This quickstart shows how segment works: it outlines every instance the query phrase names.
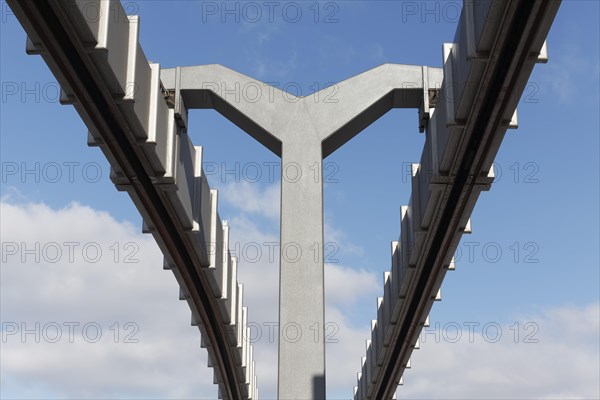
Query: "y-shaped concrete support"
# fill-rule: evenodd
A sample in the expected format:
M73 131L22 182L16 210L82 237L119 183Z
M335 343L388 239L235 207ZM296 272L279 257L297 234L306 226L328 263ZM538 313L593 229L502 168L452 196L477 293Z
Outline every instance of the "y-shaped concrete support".
M430 91L440 87L443 76L442 69L394 64L385 64L309 96L299 98L219 65L207 65L163 70L161 76L162 83L175 102L175 110L183 127L187 128L187 109L212 108L219 112L272 151L282 158L279 333L279 362L278 395L280 399L325 399L325 386L323 216L322 160L392 108L419 108L421 127L429 112Z

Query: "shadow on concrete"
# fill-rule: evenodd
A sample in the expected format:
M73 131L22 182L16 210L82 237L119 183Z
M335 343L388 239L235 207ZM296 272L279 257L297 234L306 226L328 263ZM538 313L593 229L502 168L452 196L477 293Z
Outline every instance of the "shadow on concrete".
M325 381L325 376L321 375L318 375L313 377L313 394L312 399L315 400L325 400L326 396Z

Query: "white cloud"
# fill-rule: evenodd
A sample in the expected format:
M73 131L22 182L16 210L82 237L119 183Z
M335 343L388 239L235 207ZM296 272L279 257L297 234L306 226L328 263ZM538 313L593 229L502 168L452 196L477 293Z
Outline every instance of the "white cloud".
M356 384L356 375L361 364L361 358L365 353L365 339L370 336L370 318L365 318L365 323L357 327L348 319L340 309L328 306L326 310L326 320L328 324L325 334L327 338L326 351L326 361L327 373L326 377L328 398L335 399L349 399ZM373 296L372 292L371 295L359 296L360 301L371 300Z
M595 97L589 100L597 101L597 91L588 89L595 86L597 87L598 75L593 73L594 70L598 70L598 64L591 60L585 50L579 45L569 41L568 46L552 48L552 43L549 43L549 56L548 65L544 66L544 70L540 77L541 83L540 87L549 87L550 89L562 103L572 103L584 101L582 97L591 95ZM524 91L523 98L525 99L529 95L530 100L536 100L538 96L538 85L534 82L530 82Z
M186 304L178 301L178 286L172 274L162 269L162 255L151 237L139 235L131 224L116 221L109 215L78 204L73 204L56 211L43 204L13 204L4 199L1 204L2 223L1 308L3 339L0 360L3 398L97 398L120 397L169 398L201 397L214 399L217 387L212 384L212 371L206 367L206 351L200 348L199 330L190 326L190 311ZM33 331L23 337L24 328ZM102 332L96 342L98 326ZM102 253L98 257L95 252L98 248ZM82 252L87 245L88 255ZM71 259L69 245L73 250Z
M328 306L341 309L348 308L365 297L375 305L375 298L382 289L377 278L376 274L363 269L359 270L335 264L325 264L326 297Z
M220 190L222 194L222 199L241 211L251 214L258 214L273 219L278 219L280 212L280 188L279 184L274 184L267 186L263 190L257 185L247 181L243 181L239 183L229 183L223 186Z
M199 332L189 325L190 315L187 305L177 300L178 286L170 273L162 270L162 255L150 236L137 233L139 229L126 222L118 222L108 214L74 203L62 209L55 210L43 204L19 204L5 200L1 203L3 254L7 261L2 264L2 319L4 330L19 329L15 335L6 333L1 358L3 396L65 398L121 397L188 398L214 398L216 389L212 382L212 371L206 367L206 353L199 345ZM260 390L266 398L276 396L277 356L277 341L269 338L268 325L278 321L278 250L271 251L264 243L278 243L278 234L260 228L243 213L229 217L230 239L240 258L238 279L245 284L244 301L249 308L249 320L261 328L261 339L254 344ZM358 357L362 348L357 348L356 341L364 336L365 327L357 329L344 316L343 307L373 298L377 289L376 278L370 273L336 265L326 265L327 319L334 324L328 332L338 342L328 345L331 367L328 376L330 390L345 391L351 367L338 368L334 367L339 357L350 360ZM81 249L90 244L103 252L97 262L86 261ZM34 335L26 335L24 344L21 339L21 322L28 329L35 329L35 322L40 322L40 342L36 343ZM260 259L250 262L254 255L248 244L257 244L262 253ZM100 326L103 335L97 343L88 343L85 339L94 339L96 326ZM49 343L57 332L53 323L57 323L63 333L58 343ZM257 202L254 211L263 216L268 202ZM23 254L22 249L35 249L38 242L39 263L33 254ZM125 336L140 328L132 337L140 343L123 343ZM69 338L69 322L79 323L74 329L73 344ZM64 244L75 242L72 261ZM64 252L59 259L52 251L55 243ZM133 263L123 263L125 255L132 255ZM81 329L87 323L91 324L85 336ZM249 210L247 203L239 203L241 210ZM116 264L114 260L116 247L120 249ZM115 329L120 335L114 344ZM90 251L88 260L97 256ZM134 246L125 251L126 243ZM252 197L260 193L250 191Z
M3 246L1 305L4 339L0 360L3 397L28 398L215 398L216 388L212 383L212 370L206 367L206 353L199 345L199 332L189 325L190 313L186 304L177 300L178 287L171 273L162 270L162 256L150 236L141 236L131 224L117 221L109 215L78 204L55 210L41 204L19 204L3 200L1 229ZM599 308L597 303L584 308L575 306L550 309L536 315L516 317L520 327L519 343L514 343L514 333L507 324L502 326L503 338L497 343L488 343L478 326L471 344L465 326L459 343L435 342L434 334L429 334L419 350L413 354L413 368L405 373L405 385L399 391L400 398L598 398ZM379 279L374 273L334 264L326 264L326 318L328 323L327 366L327 385L330 398L350 397L369 333L371 315L356 315L347 311L366 302L375 305L375 297L382 294ZM277 322L278 300L278 258L270 258L263 245L263 256L255 262L240 259L239 280L245 283L245 302L249 307L249 320L261 327L261 339L254 344L261 398L276 397L277 340L270 340L267 323ZM41 252L39 264L30 253L24 261L5 244L26 243L29 249L39 244L74 242L97 244L104 252L97 263L86 262L80 252L75 251L73 263L65 255L57 262L49 262L53 254ZM242 212L229 218L232 240L241 244L278 242L278 233L265 231ZM23 324L33 330L40 321L40 344L31 333L22 342L20 332L9 336L8 331ZM102 329L101 339L96 343L86 342L96 334L93 327L84 338L81 327L86 323L97 323ZM526 322L534 322L540 329L534 336L539 343L524 343ZM134 263L123 263L125 243L135 244ZM62 338L56 343L48 343L54 336L53 321L62 326ZM69 342L68 322L81 323L74 330L73 344ZM136 327L140 328L133 336L139 343L125 343L125 336ZM111 247L115 242L121 250L115 264ZM119 331L119 340L114 341L115 330ZM126 321L136 324L126 328Z
M329 247L324 248L326 260L333 262L337 261L336 254L346 255L350 256L355 255L363 255L364 253L362 246L352 243L345 232L335 227L331 220L330 216L326 214L325 219L324 227L325 245Z
M437 328L433 320L427 336L421 335L421 349L413 352L412 369L405 372L404 386L398 389L398 398L449 399L453 398L468 399L501 398L588 399L600 397L600 352L599 303L594 303L584 307L570 306L549 309L537 315L516 317L514 323L501 325L501 332L493 326L494 321L483 321L473 328L473 336L469 338L469 327L461 322L456 322L460 328L461 338L456 341L458 330L453 322L440 322ZM496 338L498 331L501 335L496 343ZM482 328L488 324L488 331Z

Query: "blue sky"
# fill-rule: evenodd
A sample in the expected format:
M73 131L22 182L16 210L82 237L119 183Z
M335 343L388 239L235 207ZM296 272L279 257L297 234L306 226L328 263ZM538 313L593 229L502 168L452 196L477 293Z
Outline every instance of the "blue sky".
M447 343L423 343L398 393L400 398L505 397L559 397L590 398L599 396L599 210L600 7L596 1L564 1L548 37L549 63L536 65L519 106L519 129L508 131L496 160L497 182L482 194L472 216L473 234L462 236L456 268L443 282L443 301L434 305L431 323L497 322L512 339L514 324L535 323L539 343ZM2 242L50 242L56 238L103 237L110 247L110 233L140 246L139 258L150 283L147 288L134 281L127 285L102 277L107 292L96 290L94 300L86 299L85 290L69 292L69 299L45 295L46 284L33 278L40 267L10 256L2 264L2 322L67 321L66 316L106 322L139 320L141 343L132 349L64 343L72 367L54 363L50 344L15 341L12 336L2 343L2 398L132 398L209 398L216 393L210 370L199 364L194 373L174 373L186 357L206 357L197 344L198 332L188 328L187 305L178 302L174 277L161 270L161 257L151 238L141 235L141 218L127 196L116 191L108 176L109 166L99 150L86 146L86 129L72 106L58 105L56 81L40 57L25 55L25 33L3 1L0 29L1 78ZM185 1L122 1L128 13L141 15L141 42L148 59L165 67L217 63L303 96L386 62L441 67L442 43L453 39L460 2L276 2L271 19L268 2L236 3ZM327 320L340 322L340 343L328 346L328 398L349 398L381 289L381 274L389 269L389 242L399 237L399 207L408 202L411 188L405 174L407 164L418 161L424 141L415 110L393 110L325 160L329 180L325 187L326 240L339 244L339 252L329 260ZM230 224L233 238L241 244L278 239L279 173L269 180L270 166L279 159L215 111L192 111L190 130L194 143L204 146L205 171L210 164L209 184L221 190L220 215ZM263 323L276 316L276 264L240 262L240 281L244 282L251 320ZM265 398L274 398L276 345L256 343L257 375ZM101 370L103 385L90 384L98 376L82 367L76 353L92 351L111 366L124 356L131 367L119 373ZM193 349L166 352L153 364L138 354L141 346L150 351L168 343L166 334L183 335ZM78 269L61 261L43 270L53 282L64 282L64 273L82 274L82 288L95 285L87 264ZM132 293L148 298L165 313L183 316L168 328L153 321ZM19 359L40 356L59 371L80 373L80 385L64 382L42 367L32 369ZM145 388L135 368L149 369L165 383ZM516 369L527 380L494 380L519 362L531 367ZM123 263L107 262L106 269L124 274ZM552 370L546 361L550 353L564 364ZM262 177L255 183L249 165L260 165ZM438 373L444 375L445 389L432 387ZM39 174L20 175L23 169L37 170ZM102 295L121 300L116 307ZM91 314L76 306L89 303ZM17 292L17 283L33 285ZM237 174L221 174L224 169L236 170Z

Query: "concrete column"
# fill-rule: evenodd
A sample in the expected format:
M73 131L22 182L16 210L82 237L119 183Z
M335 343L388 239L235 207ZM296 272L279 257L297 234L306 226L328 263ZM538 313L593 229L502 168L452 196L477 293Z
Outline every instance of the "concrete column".
M278 394L279 399L325 399L324 296L323 231L323 196L321 142L313 132L295 132L286 136L282 150L281 217L280 288L279 331L279 367ZM296 124L295 129L311 129L305 124Z

